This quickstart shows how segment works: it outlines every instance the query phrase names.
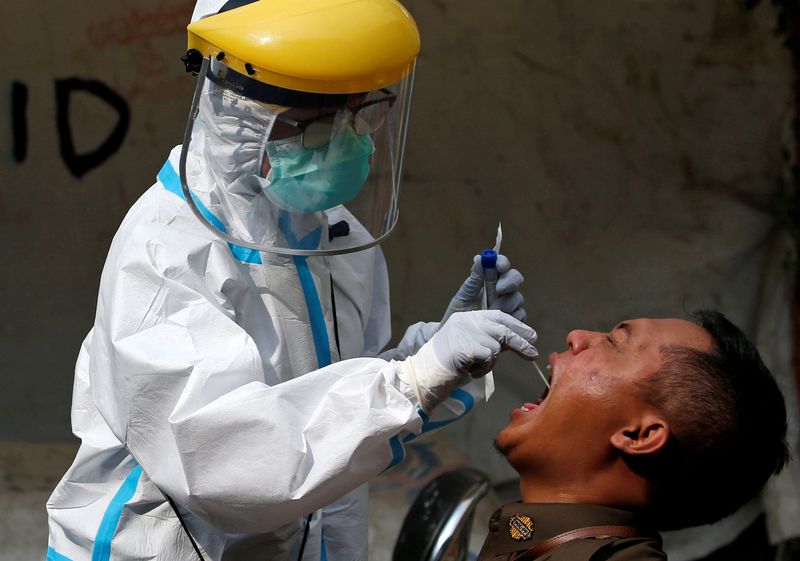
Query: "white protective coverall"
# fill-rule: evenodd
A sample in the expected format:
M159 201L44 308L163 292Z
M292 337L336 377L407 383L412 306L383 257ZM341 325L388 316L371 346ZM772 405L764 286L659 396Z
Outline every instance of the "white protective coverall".
M83 441L76 459L47 502L50 531L48 560L193 560L199 558L165 494L172 498L205 559L297 559L306 514L314 512L303 559L357 560L366 558L367 538L366 481L402 459L404 442L461 416L493 390L491 374L457 390L428 417L418 407L414 391L397 376L394 361L375 357L390 338L388 277L380 248L342 255L303 258L255 252L223 242L199 222L182 198L177 170L180 148L174 149L155 183L132 207L115 236L102 275L95 324L82 346L76 368L72 416L73 431ZM399 359L414 352L435 330L435 324L418 324L411 327L398 348L385 356ZM213 198L205 193L199 196L207 211ZM206 165L202 158L191 157L189 166ZM354 223L350 235L363 235ZM205 173L190 167L189 174Z
M212 81L201 71L186 144L173 150L152 187L132 206L114 238L102 274L94 326L83 343L76 367L72 415L73 431L82 441L77 457L47 503L50 530L48 560L280 560L297 559L306 534L303 559L345 561L367 558L366 481L403 459L403 443L461 417L494 390L491 373L472 382L466 369L475 356L490 370L491 354L512 347L533 359L535 331L500 311L462 313L466 330L452 318L436 338L462 363L430 367L439 357L431 344L417 351L435 332L438 324L418 324L409 329L397 349L377 357L390 338L389 288L385 260L364 220L339 204L326 211L287 210L268 201L262 162L278 112L274 106L243 94L264 91L265 83L229 89L234 71L222 66ZM380 159L381 146L393 146L392 154L402 154L403 129L388 122L364 135L372 142L371 175L396 179L384 194L398 195L400 159ZM470 321L489 317L512 321L525 335L509 347L503 333L477 338L464 348ZM220 231L236 240L307 251L301 257L290 252L252 250L221 238ZM199 2L193 20L219 9L220 0ZM330 238L327 225L347 221L350 233ZM184 198L188 189L202 222ZM182 181L179 177L180 161L186 162ZM407 107L399 95L394 108ZM386 201L378 191L370 200ZM327 154L335 153L333 135ZM348 118L350 108L336 113ZM476 328L481 337L490 329Z

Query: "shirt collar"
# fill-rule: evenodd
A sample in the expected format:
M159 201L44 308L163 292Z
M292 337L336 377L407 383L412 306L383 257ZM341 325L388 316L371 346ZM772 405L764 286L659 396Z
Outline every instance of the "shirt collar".
M495 512L490 521L488 539L493 541L492 550L498 554L530 549L543 541L568 531L584 527L606 525L620 525L647 528L648 524L644 518L631 511L600 505L561 503L556 504L515 502L507 504Z

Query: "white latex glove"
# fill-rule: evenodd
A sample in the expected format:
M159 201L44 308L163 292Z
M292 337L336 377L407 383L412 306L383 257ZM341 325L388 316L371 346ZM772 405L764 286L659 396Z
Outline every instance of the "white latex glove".
M539 354L533 345L537 338L536 332L529 326L498 310L481 310L453 314L444 326L415 354L400 362L395 362L399 378L413 388L423 410L428 413L439 403L448 397L453 390L491 371L501 352L511 350L527 360L534 360Z
M418 322L408 327L404 335L398 344L396 348L386 350L377 356L386 360L403 360L409 356L416 353L439 329L439 322Z
M498 275L496 286L497 299L489 308L500 310L523 322L527 316L523 307L524 299L519 290L524 280L523 275L516 269L511 269L508 257L498 253L496 266ZM443 324L454 313L481 309L484 279L480 255L476 255L469 275L450 302L442 320Z

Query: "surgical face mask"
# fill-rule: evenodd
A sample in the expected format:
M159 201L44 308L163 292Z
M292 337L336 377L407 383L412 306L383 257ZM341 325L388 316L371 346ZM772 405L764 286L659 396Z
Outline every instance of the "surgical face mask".
M374 146L370 137L358 135L348 127L331 139L330 143L319 148L309 149L303 147L301 136L266 143L266 152L271 167L264 182L264 192L273 203L284 209L299 212L314 212L329 209L349 201L356 197L363 187L370 170L370 157L374 151Z

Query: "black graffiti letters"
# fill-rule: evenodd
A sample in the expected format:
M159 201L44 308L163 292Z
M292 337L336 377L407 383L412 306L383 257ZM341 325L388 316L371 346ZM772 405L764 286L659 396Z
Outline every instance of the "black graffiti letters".
M130 124L130 111L127 102L116 92L100 81L72 77L55 80L56 124L61 158L72 175L79 178L106 161L121 147ZM81 123L70 122L70 105L75 93L89 94L108 105L116 113L117 121L109 135L95 148L78 153L75 147L75 130ZM12 149L13 157L16 162L22 163L28 155L29 136L27 119L28 109L28 87L23 83L15 81L11 85L11 125L13 138Z
M118 150L123 141L130 122L130 114L128 106L125 100L103 83L96 80L84 80L76 78L69 78L55 81L57 126L60 150L64 162L74 176L79 177L101 164ZM83 154L76 153L74 145L71 124L69 118L69 107L72 94L81 91L94 95L109 104L118 114L118 120L111 134L95 149Z
M28 91L27 86L22 83L16 81L12 83L11 101L13 145L13 156L16 162L23 162L27 154L27 126L26 117L27 113Z

